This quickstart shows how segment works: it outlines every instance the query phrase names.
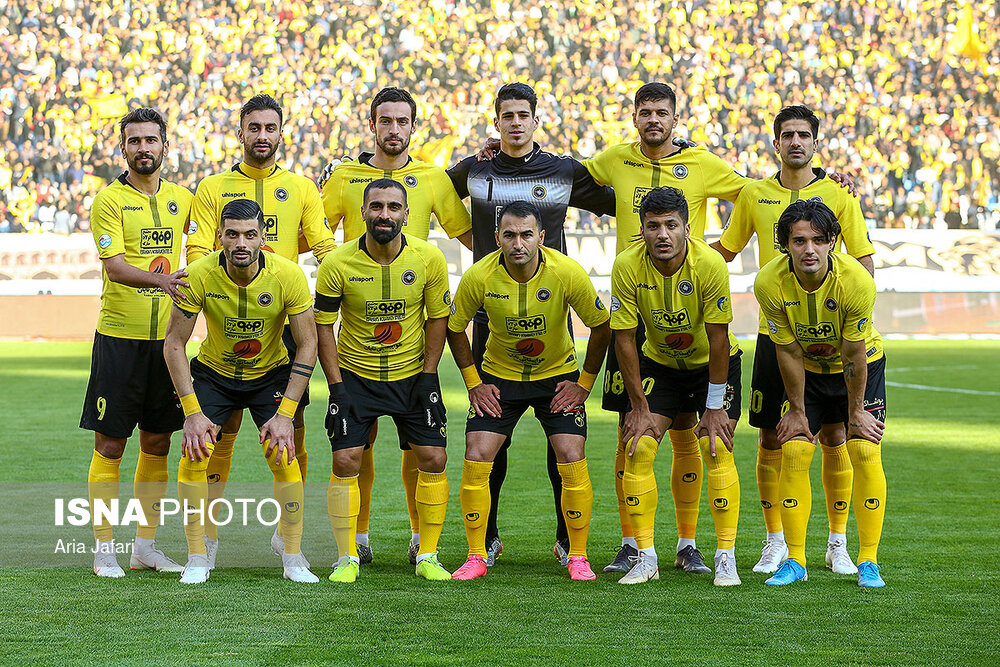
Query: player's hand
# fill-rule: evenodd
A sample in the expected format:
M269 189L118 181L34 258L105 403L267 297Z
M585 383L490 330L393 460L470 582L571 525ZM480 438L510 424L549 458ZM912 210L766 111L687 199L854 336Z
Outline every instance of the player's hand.
M499 418L502 412L499 400L500 396L500 392L496 385L481 383L469 390L470 404L477 415L481 417L485 414L495 418Z
M421 412L425 425L431 428L445 427L447 420L446 409L443 402L438 374L434 373L421 372L417 377L412 389L411 400L411 409Z
M187 457L191 461L201 461L212 454L208 444L216 442L216 425L201 412L197 412L185 418L183 429L182 446L182 456Z
M183 278L187 277L188 273L183 269L168 275L161 275L160 284L161 289L168 294L174 303L178 303L181 301L187 301L186 297L176 288L181 287L189 288L190 286Z
M260 429L260 444L270 441L265 451L265 456L270 458L272 451L277 448L275 460L281 461L284 449L288 451L288 462L295 460L294 433L294 426L292 418L277 414L266 422Z
M848 439L855 438L861 438L876 443L880 443L884 432L884 423L875 418L872 414L863 410L856 414L852 414L849 420L848 427Z
M716 457L716 438L720 439L729 451L733 452L733 431L731 421L723 408L716 409L706 409L699 422L696 431L699 437L710 437L710 452L712 457Z
M347 390L343 382L329 384L330 394L325 424L329 438L340 438L348 435L348 425L354 412Z
M855 184L852 178L848 174L837 172L832 172L828 174L831 179L838 183L841 187L846 188L856 199L858 196L858 192Z
M568 412L583 405L591 392L580 385L574 380L565 380L556 384L556 392L550 404L550 411L554 413L561 413Z
M658 442L662 437L662 432L658 432L657 425L647 406L642 408L634 408L627 413L622 428L622 438L629 447L626 454L630 457L634 454L639 438L647 434L653 436Z
M488 161L492 159L500 149L501 141L496 138L487 138L483 149L476 155L477 161Z
M777 435L779 442L784 443L794 439L800 438L813 442L815 438L814 434L810 431L807 417L803 411L789 410L780 420L777 426Z

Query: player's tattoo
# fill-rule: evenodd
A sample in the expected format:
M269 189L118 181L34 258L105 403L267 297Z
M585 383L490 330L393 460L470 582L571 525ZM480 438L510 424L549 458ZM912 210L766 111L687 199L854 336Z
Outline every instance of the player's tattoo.
M307 378L311 378L311 372L307 372L294 368L289 372L303 376Z
M855 369L855 363L852 361L848 361L844 363L843 372L846 377L854 378L856 374Z
M176 309L180 312L188 319L195 317L197 313L191 312L188 311L183 309L178 308Z
M298 363L293 363L291 372L297 374L310 378L313 371L315 367L304 364Z

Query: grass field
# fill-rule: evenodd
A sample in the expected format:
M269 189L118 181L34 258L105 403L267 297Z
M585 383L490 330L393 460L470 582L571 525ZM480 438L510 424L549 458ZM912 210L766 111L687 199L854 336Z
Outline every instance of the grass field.
M372 527L375 561L353 586L337 586L325 581L335 551L323 500L331 458L322 433L322 408L307 411L310 460L304 548L322 582L310 587L285 582L266 545L270 530L222 529L218 569L205 586L181 587L176 576L130 572L121 580L98 580L90 573L90 555L53 557L53 495L85 496L92 437L77 427L89 366L88 343L0 343L0 377L4 410L0 568L0 663L61 664L565 664L1000 664L1000 579L995 568L1000 540L1000 341L888 341L889 421L883 449L889 492L880 559L888 588L878 591L859 590L853 577L838 577L821 568L827 531L817 455L813 467L813 513L807 547L810 582L774 590L750 570L758 557L763 528L754 478L756 437L743 420L737 432L736 455L743 491L737 557L744 585L736 589L715 589L709 579L662 569L660 581L636 587L618 586L615 576L600 574L595 583L571 583L551 555L554 521L540 428L533 418L523 418L515 436L499 517L505 552L486 579L433 585L415 578L404 556L409 529L399 478L399 454L391 424L384 423L377 448ZM596 571L609 560L619 539L612 473L615 431L614 416L600 411L595 397L591 402L588 456L596 494L589 552ZM463 561L466 547L458 499L466 400L459 373L446 355L442 376L451 416L449 474L452 491L440 560L452 570ZM236 446L231 487L268 489L270 477L251 428L245 428ZM669 453L655 464L661 489L656 542L664 562L676 540L668 483ZM166 552L183 562L184 541L179 527L166 526L157 539ZM703 493L698 545L708 558L715 550L711 518ZM56 567L11 566L25 549L40 549ZM130 442L121 471L123 490L130 488L138 442ZM92 544L89 527L64 527L58 535ZM260 568L226 568L237 550ZM312 388L314 401L325 402L326 390L320 373ZM857 535L853 517L848 528L849 550L856 555ZM744 396L748 390L751 353L745 355ZM122 528L115 535L126 541L134 531ZM171 489L175 491L176 463L171 462Z

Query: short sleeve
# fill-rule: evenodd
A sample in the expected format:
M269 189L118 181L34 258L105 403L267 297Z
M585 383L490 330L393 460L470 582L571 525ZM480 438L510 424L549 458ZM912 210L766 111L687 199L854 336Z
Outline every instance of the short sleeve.
M702 294L704 322L714 324L729 324L733 319L728 270L722 256L712 251L710 255L706 255L704 266L707 270L703 272Z
M319 266L317 275L315 307L317 324L322 325L332 324L336 322L343 294L342 287L342 277L338 269L333 255L328 255Z
M311 308L313 304L306 279L304 273L299 266L294 264L286 267L282 282L285 312L289 315L297 315Z
M720 238L720 245L731 253L739 253L745 248L754 233L752 212L753 208L752 195L749 188L744 188L739 194L727 225ZM759 238L758 243L762 242Z
M874 254L875 250L870 238L861 208L860 201L843 188L838 188L838 197L839 203L837 215L841 228L841 236L846 252L857 259Z
M631 253L621 253L615 260L612 271L612 293L610 309L611 317L611 328L615 330L626 330L636 328L638 324L638 313L636 293L635 277L626 262Z
M761 314L765 318L770 338L775 344L784 345L790 344L796 341L783 305L779 285L773 272L761 270L757 275L754 285L754 293L760 307Z
M433 191L433 211L439 222L449 238L455 238L464 234L472 229L471 217L455 189L451 180L443 170L435 168L431 170L431 180Z
M612 169L613 157L610 155L613 148L609 148L599 154L593 158L582 161L583 165L591 175L596 183L602 185L612 185Z
M424 291L424 302L428 319L448 317L451 311L451 296L449 288L449 278L446 261L442 252L434 246L428 244L425 251L426 275Z
M845 280L842 291L843 324L842 329L842 338L851 341L865 341L869 335L872 327L872 317L876 296L876 287L874 281L865 269L858 263L849 274L849 280ZM853 258L849 259L845 257L842 261L857 262Z
M324 213L326 226L331 234L335 232L344 216L341 187L343 180L341 176L343 170L334 168L328 178L321 184L321 200Z
M123 224L122 212L105 189L95 197L91 210L91 228L98 250L99 259L107 259L125 252L124 228Z
M205 179L200 182L197 188L191 208L191 221L189 225L189 233L186 240L187 256L188 264L212 252L215 246L216 236L219 224L218 214L215 203L214 190L209 180Z
M471 270L463 275L455 294L447 328L454 333L464 332L477 311L483 305L484 297L484 285L479 276L479 271Z
M706 152L701 158L705 182L705 189L707 196L724 199L731 202L735 202L739 194L745 185L751 182L751 180L739 174L726 162L712 153Z
M592 329L609 321L610 316L594 287L589 275L578 263L568 257L563 260L566 264L568 277L568 301L583 323Z

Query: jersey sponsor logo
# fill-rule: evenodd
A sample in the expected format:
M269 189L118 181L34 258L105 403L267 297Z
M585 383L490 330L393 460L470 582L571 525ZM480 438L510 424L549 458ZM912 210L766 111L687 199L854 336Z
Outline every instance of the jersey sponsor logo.
M348 182L351 184L368 183L372 181L374 179L370 178L353 178Z
M720 311L724 311L726 308L727 301L727 297L722 297L717 300L717 307Z
M196 232L198 228L198 224L193 220L192 219L189 223L188 230L187 234L192 234Z
M156 287L141 287L136 289L136 294L140 296L158 298L165 296L166 293L160 288Z
M664 340L664 344L671 350L678 351L685 350L691 346L694 340L693 334L688 333L674 333L667 336Z
M413 284L416 280L416 276L415 272L411 270L407 270L402 274L401 279L405 285L409 285Z
M823 357L825 358L837 356L837 348L830 344L826 343L815 343L810 345L806 349L806 353L814 357Z
M168 228L157 228L142 228L140 232L140 254L160 254L164 252L171 252L173 244L173 230Z
M814 325L796 324L796 337L800 340L822 342L836 338L836 329L832 323L822 322Z
M868 318L862 318L858 321L857 326L857 330L860 332L864 331L865 326L868 321Z
M405 186L412 188L416 186L418 182L417 178L412 175L408 175L403 178L403 182Z
M538 200L544 199L547 193L545 187L541 185L537 185L532 188L532 196Z
M538 301L543 302L547 301L551 297L551 292L545 288L540 288L536 293L536 297Z
M374 282L374 277L370 276L351 276L347 278L349 282Z
M402 332L402 328L399 322L388 322L379 324L374 328L372 341L384 345L390 345L395 343L400 339Z
M213 292L206 292L205 296L208 298L212 298L222 300L229 300L229 297L226 295Z
M234 338L257 338L263 334L265 327L265 320L262 318L242 318L226 317L224 321L224 331L227 337Z
M366 301L366 320L370 322L386 322L403 320L405 316L405 301L400 299L395 300Z
M288 193L286 189L282 187L275 188L274 195L275 199L282 202L286 201L288 198Z
M693 285L689 280L684 280L678 283L677 290L680 294L685 296L690 295L693 291Z
M644 187L635 187L633 194L633 212L638 213L642 201L645 196L652 188Z
M141 206L123 206L122 209L124 211L133 211L140 212L144 210L145 209Z
M662 330L677 330L690 328L691 324L691 320L687 309L685 308L675 311L668 311L661 309L654 309L651 313L653 322L655 327Z
M233 347L233 357L240 359L251 359L257 356L260 352L262 347L260 341L256 339L250 339L237 342Z
M610 312L616 312L621 308L621 304L620 300L616 297L612 295L611 300Z
M760 198L757 203L761 204L765 204L778 205L782 203L780 200L775 200L764 198Z
M168 212L175 216L179 210L177 203L173 201L169 201L167 205Z
M277 241L278 237L278 219L276 215L265 215L265 231L266 241L270 242L273 241Z
M675 178L679 179L683 179L687 177L689 172L688 168L684 164L679 164L674 166L672 172Z
M485 298L492 298L504 300L508 300L510 298L508 294L503 294L490 291L486 291L484 295Z
M766 320L768 328L770 334L776 334L778 330L778 328L776 324L772 321L768 319L769 320Z
M623 163L624 165L629 166L641 168L645 166L641 163L636 162L629 160L624 160Z
M170 264L169 259L163 256L158 256L152 260L149 267L149 271L156 274L166 275L170 273Z
M837 302L832 298L828 298L825 302L825 306L828 310L832 311L836 311L837 307Z
M271 294L267 292L262 292L258 297L257 301L260 306L265 307L269 306L272 302L273 298Z
M541 354L545 346L543 342L535 338L527 338L519 341L515 346L514 350L517 354L533 358Z
M604 305L599 296L597 296L595 300L595 307L599 310L605 310Z
M544 315L535 315L537 316L515 317L505 317L507 332L513 336L527 336L544 335L546 331L546 321Z

